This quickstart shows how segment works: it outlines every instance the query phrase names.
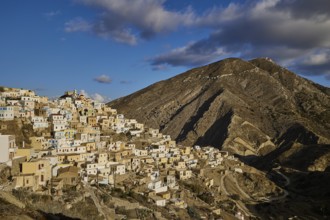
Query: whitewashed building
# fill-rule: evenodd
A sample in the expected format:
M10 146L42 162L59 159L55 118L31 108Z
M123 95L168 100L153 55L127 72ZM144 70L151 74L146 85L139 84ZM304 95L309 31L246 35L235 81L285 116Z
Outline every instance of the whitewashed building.
M0 120L13 120L14 118L14 108L11 106L6 106L4 107L0 107Z

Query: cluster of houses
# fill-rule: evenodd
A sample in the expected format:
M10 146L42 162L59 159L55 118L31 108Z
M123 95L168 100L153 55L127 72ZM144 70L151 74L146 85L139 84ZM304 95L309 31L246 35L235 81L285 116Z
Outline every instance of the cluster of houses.
M231 157L227 152L223 152L211 147L201 148L197 146L191 147L178 146L170 136L161 134L158 129L149 128L133 119L127 119L116 111L103 103L100 103L74 91L67 92L62 96L54 100L38 96L32 91L28 90L4 88L0 95L0 131L8 129L7 121L20 120L31 126L35 135L30 137L28 142L15 143L15 135L0 135L0 162L11 166L14 183L16 188L29 188L37 192L47 192L61 195L63 187L74 186L81 182L89 184L105 184L117 187L121 187L125 190L129 189L148 196L157 206L165 206L170 203L185 209L186 205L180 193L178 181L190 179L195 174L194 169L198 166L200 160L205 160L210 167L220 166L224 158ZM128 181L131 185L125 185Z

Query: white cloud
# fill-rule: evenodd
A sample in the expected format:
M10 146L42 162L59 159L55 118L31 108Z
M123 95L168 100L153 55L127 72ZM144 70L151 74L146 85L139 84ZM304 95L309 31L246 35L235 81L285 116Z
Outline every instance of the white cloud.
M243 58L249 59L257 57L271 57L281 64L287 64L291 67L303 66L309 72L314 72L319 75L329 73L330 49L330 15L328 12L330 8L330 1L326 1L316 0L318 4L314 1L300 0L261 0L242 3L230 4L225 8L215 8L209 11L209 14L205 14L197 18L195 25L213 28L209 36L194 43L190 43L154 57L150 61L154 69L161 65L182 66L194 66L208 63L210 61L219 59L223 56L239 56ZM307 72L300 69L301 73Z
M107 39L111 38L117 42L124 43L131 45L136 45L137 43L137 38L132 32L130 29L117 28L108 28L106 21L102 20L101 20L96 23L93 24L93 28L92 29L93 33L102 38Z
M238 4L232 3L230 3L227 7L223 8L224 7L214 7L208 10L203 14L200 16L195 15L190 17L194 17L194 19L191 19L192 21L189 26L205 27L219 27L224 22L228 22L239 18L244 15L244 10L242 10L242 6Z
M89 94L84 90L80 90L80 93L78 94L81 94L88 98L89 98Z
M228 56L239 56L243 58L270 57L282 64L313 66L320 65L326 72L328 56L320 53L310 55L314 51L319 51L330 48L330 1L324 0L257 0L232 3L226 6L213 7L197 14L191 6L179 11L166 8L166 0L74 0L91 8L97 8L97 12L102 12L92 21L88 21L81 18L77 18L65 23L65 31L70 32L80 31L92 33L100 37L131 45L137 44L140 39L149 39L156 35L175 31L180 28L207 28L211 31L208 37L173 49L164 54L160 54L149 60L154 69L163 69L169 66L193 66L205 64ZM306 54L311 56L307 58Z
M131 45L135 45L137 44L137 40L136 36L132 34L130 30L126 29L122 30L117 30L110 32L109 36L110 35L115 41L122 43L125 43Z
M102 74L104 75L101 75L93 79L97 82L100 83L108 84L112 82L112 80L109 76Z
M133 0L135 1L127 0L79 0L79 1L91 6L100 8L104 10L104 14L109 16L102 16L102 19L108 20L104 23L111 24L107 27L110 29L116 28L120 28L124 27L128 25L132 25L139 30L141 35L147 37L157 33L166 32L174 30L178 26L182 24L190 24L192 19L194 18L194 14L188 10L184 12L168 11L164 6L164 0ZM114 22L122 25L115 27Z
M102 10L101 15L93 22L85 20L81 18L76 18L65 23L65 32L87 31L106 39L110 38L118 42L125 43L131 45L137 44L138 35L139 36L144 39L149 39L157 34L170 32L175 30L180 26L189 26L195 24L196 14L189 8L182 12L167 10L164 6L165 1L163 0L112 0L76 0L76 1L91 7L97 8Z
M65 28L63 29L67 32L76 32L80 31L85 32L91 31L92 27L92 24L91 24L82 18L81 17L77 17L65 23Z
M273 9L281 0L262 0L258 2L257 2L255 6L252 8L251 12L257 16L259 15L259 16L264 14L269 10Z
M93 93L95 94L91 95L92 99L98 102L109 102L110 100L111 99L98 93Z
M328 54L326 53L322 53L318 54L313 54L308 57L303 63L307 65L322 65L330 62L330 58Z
M101 102L105 103L110 101L111 99L109 97L102 95L98 93L88 94L90 93L88 93L84 90L80 90L80 94L83 94L85 97L90 98L98 102Z

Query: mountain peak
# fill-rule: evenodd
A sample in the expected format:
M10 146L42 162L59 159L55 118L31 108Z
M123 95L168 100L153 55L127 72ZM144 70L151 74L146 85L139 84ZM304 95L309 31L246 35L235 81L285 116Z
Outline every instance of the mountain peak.
M131 118L135 118L149 126L159 127L162 132L169 134L181 144L188 145L212 146L220 148L230 149L234 152L243 155L264 155L274 149L275 145L273 141L279 139L281 134L285 134L287 130L291 128L293 123L299 122L305 128L318 136L322 136L325 141L330 140L330 124L325 123L330 116L326 110L330 108L330 97L314 84L281 67L269 58L258 58L247 62L238 58L228 58L223 60L190 70L169 79L157 83L128 96L113 101L109 104Z
M261 57L263 58L258 58L248 61L255 66L268 72L271 74L273 74L280 71L285 69L270 58L266 57Z
M251 63L251 61L260 62L270 62L277 65L275 61L269 57L258 57L260 58L256 58L250 61Z
M239 58L231 57L233 58L228 58L209 64L205 66L201 67L202 71L209 74L210 76L214 76L216 75L220 76L223 75L236 74L255 68L255 66L249 62L246 61Z

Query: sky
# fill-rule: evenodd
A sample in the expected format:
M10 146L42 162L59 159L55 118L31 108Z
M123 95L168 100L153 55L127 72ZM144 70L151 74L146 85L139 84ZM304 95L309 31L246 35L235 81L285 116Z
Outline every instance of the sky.
M330 88L330 0L232 0L73 0L1 0L0 5L0 86L33 89L39 94L54 97L62 95L65 91L74 89L100 101L109 101L132 93L156 82L167 79L192 68L230 57L238 57L247 60L259 57L269 57L279 64L306 78Z

